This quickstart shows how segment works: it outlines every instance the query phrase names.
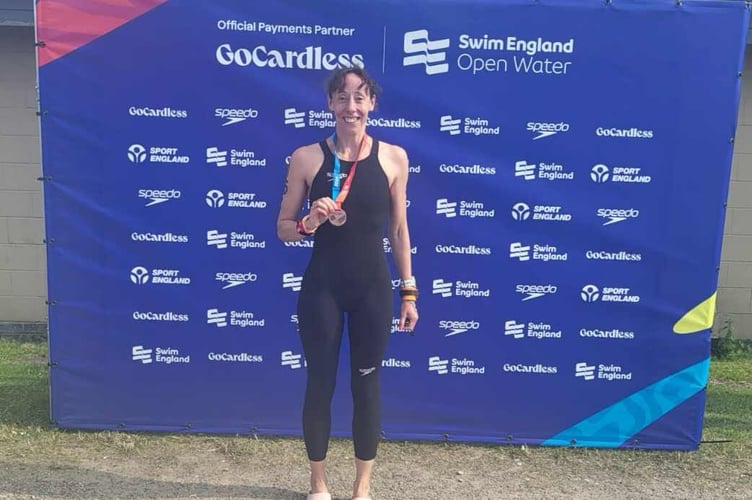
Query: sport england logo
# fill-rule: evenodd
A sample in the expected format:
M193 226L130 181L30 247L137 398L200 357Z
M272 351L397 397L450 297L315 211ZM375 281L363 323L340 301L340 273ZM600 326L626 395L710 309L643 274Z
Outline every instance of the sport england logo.
M525 221L531 218L535 221L556 222L570 222L572 219L572 214L562 212L563 206L536 205L532 208L527 204L523 202L518 202L513 205L511 209L512 218L517 221Z
M302 285L303 276L297 276L293 273L286 273L282 275L282 284L283 288L289 289L294 292L300 292Z
M490 121L481 117L475 117L455 118L451 115L444 115L440 117L439 132L446 132L453 136L463 133L477 136L492 135L500 135L500 126L492 127Z
M590 365L585 361L576 363L575 368L575 376L583 379L586 381L592 381L596 379L611 382L623 380L632 380L632 372L628 372L621 366L612 364L606 365L602 364Z
M426 75L434 75L449 72L449 65L446 61L446 52L441 51L448 48L450 44L450 39L430 40L428 30L422 29L404 33L403 46L404 53L403 66L420 65L424 65Z
M635 183L648 184L653 180L650 175L640 175L641 168L637 167L614 167L611 169L607 166L603 164L596 164L591 170L590 177L593 182L602 184L610 181L614 183Z
M624 209L610 208L598 208L596 214L600 218L605 219L603 226L609 225L624 221L628 219L637 219L640 214L640 210L633 208Z
M624 287L599 287L592 284L588 284L583 287L580 296L583 301L587 303L592 303L599 300L602 302L616 302L637 303L641 301L641 296L632 294L630 288Z
M190 277L185 277L181 276L181 271L174 269L152 269L151 272L146 268L142 266L136 266L130 270L130 278L131 282L137 285L144 285L150 283L154 285L190 285L191 281Z
M599 288L594 285L587 285L582 288L581 295L582 300L588 303L595 302L600 297L600 293Z
M299 112L294 108L286 108L284 111L284 125L291 125L297 128L301 128L305 127L305 112Z
M223 127L239 123L249 119L254 119L258 118L259 114L258 110L251 108L215 108L214 116L225 122L221 124Z
M146 268L139 266L132 268L130 275L130 278L133 283L140 285L146 284L149 280L149 272Z
M146 147L140 144L133 144L128 148L127 155L130 162L137 164L148 162L153 163L165 163L186 164L190 162L190 157L186 155L178 155L178 148L172 147L167 147L153 146L147 149Z
M574 180L574 171L567 171L564 165L553 162L549 163L531 163L525 160L520 160L515 162L515 177L521 177L527 181L532 181L537 178L551 181L564 180Z
M146 159L147 153L146 155L146 150L142 145L138 144L132 144L128 149L128 159L133 163L143 163Z
M543 138L552 136L559 133L565 133L569 131L570 125L564 122L557 123L535 122L528 122L526 126L527 130L533 133L533 140L537 140Z
M214 189L207 192L205 199L206 204L212 208L220 208L226 205L229 208L246 208L263 209L267 207L267 202L256 199L256 193L252 193L230 192L225 195L222 191Z

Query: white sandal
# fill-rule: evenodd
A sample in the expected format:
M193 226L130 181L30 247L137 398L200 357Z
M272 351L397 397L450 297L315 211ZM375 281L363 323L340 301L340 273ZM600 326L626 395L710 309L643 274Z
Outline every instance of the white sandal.
M319 492L317 493L309 493L306 498L306 500L331 500L331 494L328 492Z

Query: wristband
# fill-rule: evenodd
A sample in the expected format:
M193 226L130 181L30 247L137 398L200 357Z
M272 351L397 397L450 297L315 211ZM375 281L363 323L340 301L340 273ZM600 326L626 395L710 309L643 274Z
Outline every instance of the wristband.
M305 226L305 222L309 219L309 215L304 216L304 217L297 221L296 226L297 232L302 235L305 236L309 236L315 233L316 229L312 230L313 231L308 231Z
M416 287L416 280L414 276L409 277L409 278L400 280L400 286L401 288L412 287Z

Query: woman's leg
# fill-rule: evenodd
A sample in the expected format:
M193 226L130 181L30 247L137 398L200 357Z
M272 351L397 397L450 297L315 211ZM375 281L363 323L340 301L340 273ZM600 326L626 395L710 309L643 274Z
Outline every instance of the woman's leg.
M307 365L307 378L303 414L303 432L306 449L311 466L311 492L326 492L325 460L328 448L331 426L331 402L336 383L336 377L343 323L343 312L330 292L313 287L305 287L301 292L298 305L299 328Z
M390 286L374 286L366 295L358 307L349 314L348 325L350 344L351 370L351 389L353 400L353 437L356 461L356 479L353 490L353 496L367 496L370 489L370 479L381 430L380 372L386 347L393 314L393 298Z

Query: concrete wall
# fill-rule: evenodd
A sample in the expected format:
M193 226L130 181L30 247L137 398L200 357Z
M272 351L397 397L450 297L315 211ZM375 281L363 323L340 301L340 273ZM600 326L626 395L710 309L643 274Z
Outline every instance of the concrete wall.
M41 183L36 180L41 174L38 122L36 115L35 66L33 29L26 27L0 27L0 324L0 331L36 328L47 318L46 300L45 256Z
M0 332L22 328L37 328L46 321L46 289L41 184L35 179L41 175L38 130L36 114L34 39L32 28L0 27ZM742 94L726 223L717 303L716 332L726 319L731 320L736 337L752 338L752 57L748 54L746 58Z

